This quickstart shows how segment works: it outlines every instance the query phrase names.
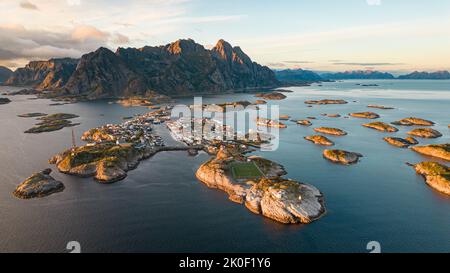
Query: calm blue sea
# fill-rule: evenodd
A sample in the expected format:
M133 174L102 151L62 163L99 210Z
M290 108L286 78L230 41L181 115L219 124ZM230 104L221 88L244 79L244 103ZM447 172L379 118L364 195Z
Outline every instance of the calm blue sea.
M380 104L397 108L393 110L370 109L381 115L380 121L389 122L411 116L429 119L437 123L435 128L443 133L444 137L434 140L421 140L421 144L436 143L450 143L450 81L414 81L387 80L383 81L345 81L307 87L293 87L286 100L272 103L280 105L281 113L298 119L315 116L314 126L307 128L288 122L289 127L281 132L281 141L279 150L260 154L284 165L289 173L287 177L315 185L324 193L328 214L310 225L285 226L251 213L243 206L230 202L224 193L208 188L196 180L194 174L201 163L209 158L204 154L191 158L184 152L161 153L144 162L123 181L110 185L101 185L90 179L81 179L53 172L53 176L65 183L65 191L43 199L21 200L14 198L11 193L20 182L34 172L49 167L47 159L71 145L71 129L67 128L57 132L28 136L22 132L34 125L34 119L19 118L15 115L31 112L57 113L62 112L78 114L80 118L73 120L82 124L74 129L78 137L87 129L107 123L120 122L123 117L148 111L144 107L126 108L105 101L54 106L47 100L29 100L30 96L15 96L12 103L0 107L0 252L64 252L68 241L79 241L83 252L367 252L366 246L369 241L380 241L383 252L450 252L450 198L431 189L405 162L416 163L428 159L406 149L399 149L385 143L382 139L386 134L362 127L366 120L322 117L323 113L345 115L352 112L368 111L367 104ZM358 165L348 167L331 164L322 158L322 148L305 141L302 137L313 134L313 127L328 126L341 128L349 132L348 136L333 139L339 148L361 153L365 156ZM250 93L203 97L205 103L256 99ZM303 101L324 98L349 100L350 104L307 107ZM400 128L400 132L391 135L403 137L410 128ZM167 130L162 126L157 129L170 142ZM192 103L192 98L178 99L178 103ZM0 86L0 93L15 89ZM376 84L379 86L365 87L356 84Z

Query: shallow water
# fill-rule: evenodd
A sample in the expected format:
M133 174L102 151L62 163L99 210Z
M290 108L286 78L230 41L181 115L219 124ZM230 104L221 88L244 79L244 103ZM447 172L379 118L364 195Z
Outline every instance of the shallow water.
M322 113L345 115L352 112L368 111L367 104L378 104L395 107L395 110L369 109L381 115L380 121L389 122L411 116L430 119L438 124L434 127L445 135L438 140L421 140L421 143L450 143L450 133L447 126L450 122L450 81L345 81L318 86L289 88L295 93L286 93L288 99L273 103L281 105L281 114L290 114L294 120L315 115L314 126L307 128L288 122L289 127L281 132L281 143L278 151L260 154L284 165L289 173L287 177L315 185L324 193L328 212L323 218L310 225L285 226L251 213L243 206L229 202L225 193L209 189L195 179L194 172L208 156L189 157L186 152L161 153L144 162L123 181L110 185L101 185L90 179L75 178L54 172L52 176L64 182L66 189L62 192L43 199L19 200L10 194L20 182L34 172L48 167L47 159L71 145L71 129L36 135L27 135L22 132L34 125L34 119L17 118L17 114L32 112L58 113L64 112L77 114L81 117L73 120L82 124L74 129L77 137L87 129L107 123L120 122L122 117L148 111L144 107L126 108L105 101L57 106L49 106L49 100L29 100L30 96L15 96L12 103L0 106L0 220L0 252L64 252L68 241L79 241L84 252L365 252L368 241L379 241L384 252L450 252L450 198L436 192L427 186L405 162L415 163L428 159L406 149L399 149L389 145L382 140L385 134L359 126L367 120L321 117ZM322 158L322 149L302 139L313 132L313 127L328 126L342 128L350 133L344 137L331 137L339 148L362 153L364 157L358 165L348 167L331 164ZM306 107L304 100L324 98L347 99L351 104ZM203 97L205 103L256 99L248 94ZM400 132L388 135L403 137L410 128L401 128ZM378 84L378 87L360 87L357 83ZM160 126L159 131L168 139L166 128ZM192 99L179 99L179 103L191 103ZM0 93L14 88L0 87Z

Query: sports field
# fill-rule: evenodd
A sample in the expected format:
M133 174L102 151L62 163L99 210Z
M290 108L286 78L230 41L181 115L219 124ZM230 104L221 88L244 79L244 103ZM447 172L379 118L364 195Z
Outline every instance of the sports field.
M261 177L263 175L256 165L252 162L244 162L240 163L233 163L231 167L232 172L234 179L252 179Z

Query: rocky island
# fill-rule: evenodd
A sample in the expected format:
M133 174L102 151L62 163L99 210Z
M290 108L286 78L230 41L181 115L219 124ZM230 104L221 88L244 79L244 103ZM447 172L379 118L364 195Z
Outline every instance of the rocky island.
M69 120L79 117L76 115L72 114L60 113L55 114L47 115L38 118L39 122L33 127L25 131L25 133L36 134L46 132L50 132L60 130L66 127L71 127L79 125L79 123L73 123ZM32 115L40 115L40 113L32 113Z
M348 104L348 102L344 100L338 100L324 99L322 100L311 100L305 101L305 104L314 105L321 105L338 104Z
M450 195L450 168L444 165L434 162L422 162L413 166L417 173L424 177L427 185L440 192L447 195Z
M410 148L414 151L421 154L438 158L448 161L450 161L450 144L446 143L448 144L440 144L424 146L417 146Z
M396 108L384 106L380 105L369 105L366 107L371 108L372 108L384 110L392 110Z
M25 118L40 117L47 116L47 114L43 113L35 112L37 113L28 113L17 115L18 117Z
M419 142L415 139L411 137L403 139L404 138L392 137L387 137L383 139L388 143L394 146L401 148L409 148L410 146L417 145Z
M381 117L377 114L373 112L362 112L360 113L353 113L349 114L349 116L357 118L372 119L377 119Z
M7 104L11 102L12 101L8 98L0 98L0 105Z
M416 136L416 137L432 139L442 137L442 135L439 131L429 128L417 128L419 129L415 129L407 133L409 135Z
M333 146L334 144L334 142L327 138L327 137L319 135L314 135L312 136L308 136L304 138L304 139L312 142L317 145L328 146Z
M374 123L363 124L362 126L373 129L383 132L390 132L388 133L398 132L398 129L395 127L383 122L372 122Z
M311 126L312 124L313 123L309 120L298 120L295 122L299 125L306 126Z
M34 174L28 178L23 182L19 185L13 193L17 198L26 199L36 198L43 197L59 192L63 191L65 187L60 181L56 181L50 174L52 171L51 169L47 169L40 172Z
M435 124L434 122L427 120L419 118L414 117L410 117L397 121L391 123L395 125L406 126L434 126Z
M320 127L318 128L314 128L314 131L325 134L337 136L343 136L348 135L346 134L348 133L343 130L336 128L324 127Z
M271 93L261 93L254 95L256 96L254 97L261 98L268 100L283 100L287 98L287 96L279 92L273 92Z
M247 157L242 154L233 152L234 148L227 146L221 146L216 156L205 163L197 170L196 174L197 178L211 188L216 188L225 191L229 196L232 201L245 205L248 209L254 213L259 214L284 224L310 223L321 217L325 212L325 208L322 193L313 186L295 181L283 178L286 173L282 166L274 162L258 157Z
M344 165L356 164L362 156L361 154L342 150L324 150L323 154L324 158L325 158L335 163L336 163Z

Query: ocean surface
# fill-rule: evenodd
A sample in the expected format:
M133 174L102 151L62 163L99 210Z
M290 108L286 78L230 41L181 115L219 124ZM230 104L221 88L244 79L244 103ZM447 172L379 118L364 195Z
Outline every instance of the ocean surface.
M126 180L110 185L101 185L89 178L83 179L60 174L55 170L52 175L65 183L65 191L41 199L19 200L11 194L18 184L33 173L49 167L47 159L71 146L71 129L35 135L22 133L36 123L34 119L18 118L18 114L33 112L55 113L62 112L77 114L79 118L72 120L82 124L74 128L77 138L87 129L109 123L121 122L123 117L149 111L143 107L126 108L106 101L50 106L50 100L30 100L31 96L13 96L10 104L0 105L0 252L67 252L66 245L68 241L79 241L82 252L365 252L369 241L379 241L383 252L450 252L450 198L430 189L406 162L415 163L430 159L406 149L394 148L381 139L388 134L361 127L367 120L322 117L321 113L345 115L352 112L373 111L381 115L380 121L389 122L411 116L433 120L438 124L434 127L445 135L437 140L420 140L421 144L450 142L450 81L412 81L404 80L330 82L308 87L292 87L287 99L271 103L280 105L281 113L297 119L315 116L314 127L302 127L287 121L288 128L281 131L280 148L273 152L261 152L262 156L283 164L288 172L288 178L312 184L323 192L328 212L324 217L309 225L283 225L252 213L243 206L229 201L225 193L208 188L196 180L194 173L201 163L209 159L205 153L193 158L185 152L171 152L161 153L141 163L137 169L129 172ZM339 127L350 133L344 137L331 137L339 148L361 153L365 156L359 164L351 166L341 166L330 163L322 158L322 148L305 141L302 137L313 134L313 128L321 126ZM203 102L207 103L257 99L250 93L204 97ZM303 101L324 98L349 100L350 104L307 107ZM395 110L367 109L368 103L395 107ZM173 142L164 126L156 128L169 144ZM400 132L388 135L403 137L410 128L400 128ZM178 99L178 103L192 103L192 98ZM0 87L0 93L18 88ZM355 84L376 84L379 86L363 87Z

